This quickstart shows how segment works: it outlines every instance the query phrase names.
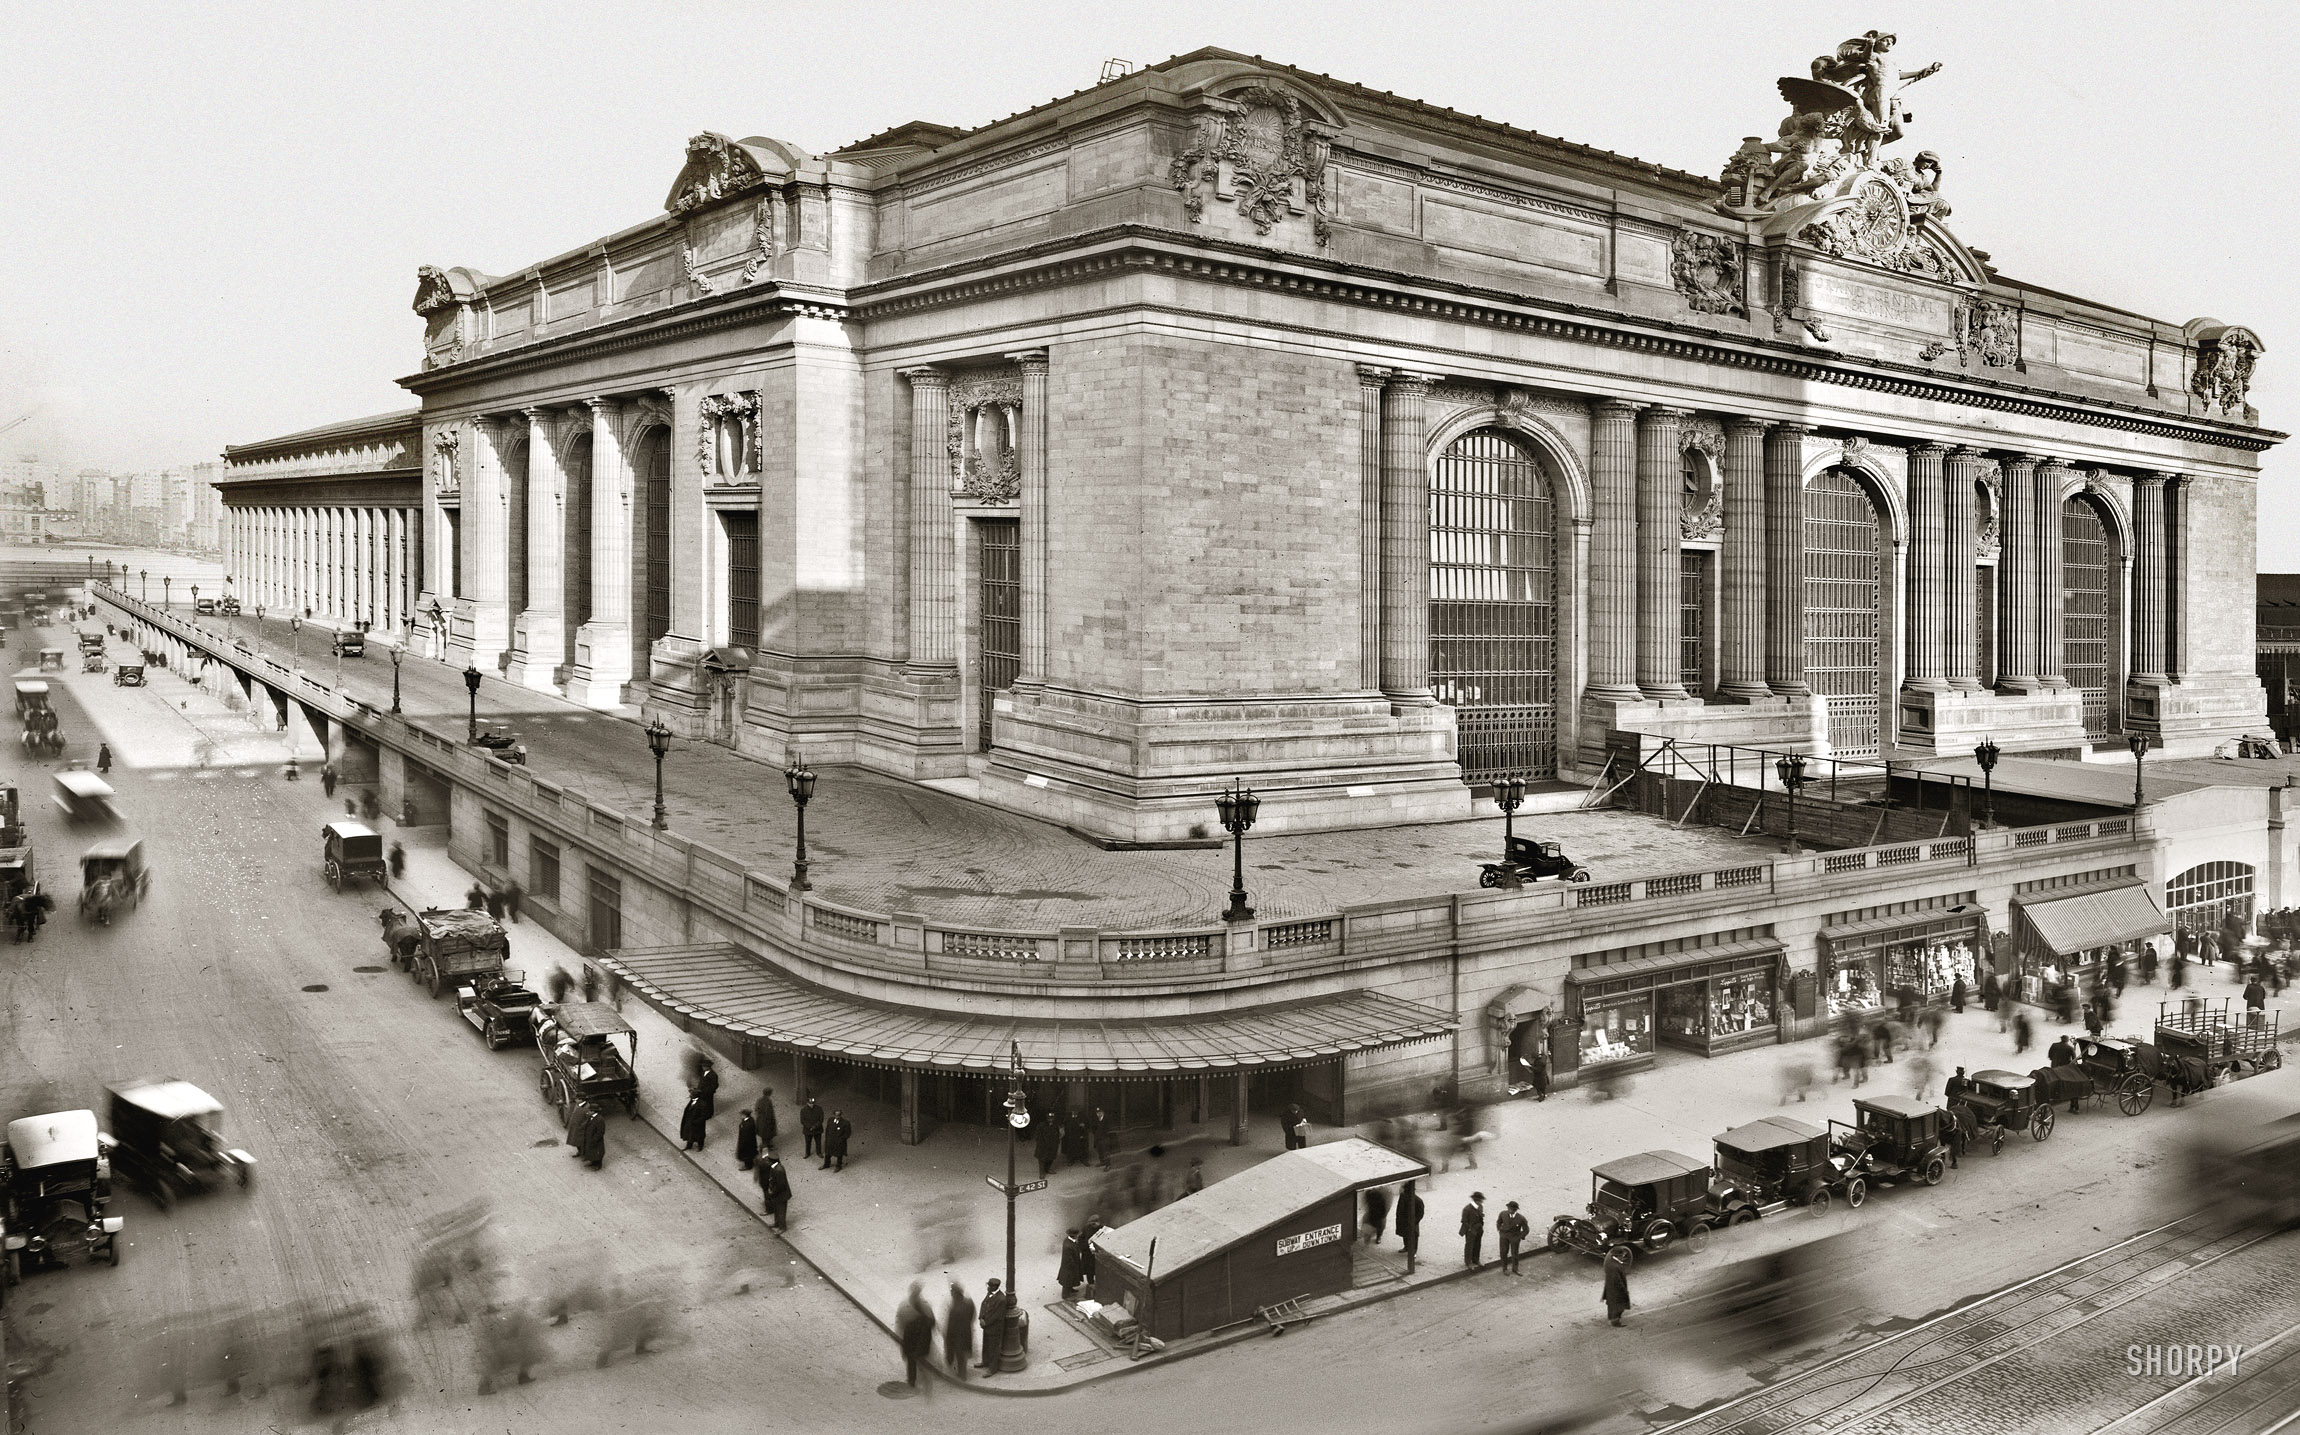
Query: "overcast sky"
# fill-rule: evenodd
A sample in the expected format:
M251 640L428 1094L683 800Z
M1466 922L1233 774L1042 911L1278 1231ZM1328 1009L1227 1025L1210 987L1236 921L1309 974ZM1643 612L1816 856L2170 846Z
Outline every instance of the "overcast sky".
M2300 282L2293 276L2295 7L2288 3L1753 4L1305 3L894 5L409 3L16 5L0 36L0 259L0 422L38 410L0 449L113 468L213 458L223 446L410 404L394 381L419 366L419 321L409 310L418 263L509 272L657 214L692 133L765 134L822 152L912 118L975 126L1093 83L1106 57L1146 63L1208 45L1225 47L1694 172L1715 174L1744 134L1771 133L1783 110L1772 83L1861 29L1892 29L1908 67L1944 63L1908 97L1916 118L1898 150L1940 153L1953 230L2011 276L2179 323L2204 314L2255 328L2268 347L2251 395L2270 428L2300 429ZM2261 531L2263 569L2300 569L2300 511L2280 449L2269 454Z

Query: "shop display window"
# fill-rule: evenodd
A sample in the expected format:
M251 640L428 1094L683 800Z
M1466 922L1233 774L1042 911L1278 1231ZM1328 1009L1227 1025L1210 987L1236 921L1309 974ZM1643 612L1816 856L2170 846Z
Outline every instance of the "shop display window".
M1709 1019L1710 1015L1706 992L1707 984L1699 982L1662 989L1658 994L1658 1018L1660 1031L1668 1036L1705 1042L1710 1033Z
M1710 1033L1716 1036L1729 1036L1773 1025L1775 1021L1771 976L1764 973L1750 973L1719 978L1710 983L1708 1014Z
M1580 1034L1580 1063L1584 1067L1650 1054L1653 1050L1653 1020L1654 1006L1651 996L1641 996L1634 999L1584 1007Z
M1873 959L1849 962L1838 967L1829 987L1829 1014L1833 1016L1849 1012L1859 1012L1877 1009L1883 1004L1876 963Z
M1911 989L1926 999L1946 995L1960 975L1971 989L1977 982L1975 954L1970 942L1933 939L1893 946L1885 952L1885 989L1892 994Z

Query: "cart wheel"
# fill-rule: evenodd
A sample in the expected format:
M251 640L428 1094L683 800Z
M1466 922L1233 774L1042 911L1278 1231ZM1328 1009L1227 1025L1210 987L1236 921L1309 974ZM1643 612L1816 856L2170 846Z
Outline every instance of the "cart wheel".
M2119 1089L2117 1095L2119 1109L2127 1116L2136 1116L2147 1110L2152 1103L2154 1091L2154 1083L2142 1077L2135 1077L2124 1083Z
M1928 1186L1938 1186L1945 1177L1946 1165L1940 1156L1936 1155L1928 1160L1921 1174L1922 1182Z
M342 871L340 865L332 860L324 862L323 871L324 880L340 895L342 891Z
M1620 1261L1624 1271L1634 1265L1637 1257L1636 1247L1626 1244L1617 1244L1608 1251L1608 1258Z
M2269 1047L2261 1054L2256 1063L2259 1071L2270 1072L2280 1069L2283 1061L2280 1051L2273 1047Z
M1999 1127L1992 1128L1990 1140L1992 1157L2000 1155L2004 1145L2006 1137L2003 1128Z
M2042 1142L2048 1138L2055 1125L2055 1112L2050 1106L2039 1106L2031 1117L2030 1130L2035 1141Z
M1845 1198L1849 1208L1857 1209L1864 1204L1868 1193L1868 1185L1864 1177L1857 1177L1850 1178L1845 1187Z
M487 1046L491 1050L499 1050L508 1045L508 1036L501 1029L498 1023L490 1019L483 1028L482 1034Z
M1743 1206L1734 1210L1727 1220L1727 1225L1733 1227L1743 1226L1757 1220L1757 1213L1753 1207Z
M443 994L445 985L436 963L429 963L426 968L425 977L426 988L429 996L435 1000Z
M1815 1187L1808 1196L1807 1205L1816 1215L1825 1214L1830 1208L1832 1201L1832 1194L1827 1187Z
M1562 1218L1553 1223L1548 1234L1547 1247L1552 1254L1562 1254L1570 1249L1569 1233L1571 1228L1568 1221Z
M1496 871L1489 866L1481 871L1479 882L1480 887L1489 889L1499 887L1499 877Z
M1675 1229L1671 1223L1665 1220L1657 1219L1648 1225L1642 1237L1642 1248L1649 1254L1659 1254L1671 1245L1675 1237Z

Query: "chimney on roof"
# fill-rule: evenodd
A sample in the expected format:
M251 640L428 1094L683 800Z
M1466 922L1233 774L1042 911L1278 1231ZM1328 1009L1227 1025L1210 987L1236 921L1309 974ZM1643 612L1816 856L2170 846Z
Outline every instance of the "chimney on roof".
M1128 76L1136 70L1136 65L1132 62L1116 58L1111 58L1104 61L1098 83L1106 83Z

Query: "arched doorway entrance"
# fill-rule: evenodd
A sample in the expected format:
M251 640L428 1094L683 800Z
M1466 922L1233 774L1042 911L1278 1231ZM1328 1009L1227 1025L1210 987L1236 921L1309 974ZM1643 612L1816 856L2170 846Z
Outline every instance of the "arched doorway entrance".
M2167 913L2181 930L2196 934L2219 930L2230 913L2240 919L2249 931L2254 914L2256 871L2252 865L2233 861L2217 861L2200 864L2171 877L2166 883Z
M1488 429L1466 434L1449 445L1436 464L1430 491L1430 678L1437 700L1455 707L1463 778L1474 786L1505 776L1552 778L1557 770L1555 518L1552 484L1531 452L1503 431Z
M1882 635L1881 606L1881 529L1875 504L1861 480L1844 468L1829 468L1813 479L1806 489L1804 536L1805 668L1811 690L1826 700L1829 748L1835 756L1873 757L1881 751Z
M671 604L671 490L669 429L657 426L642 441L639 460L635 465L641 520L639 524L640 622L634 626L634 679L641 682L651 677L651 652L653 642L669 633Z
M2063 501L2061 519L2063 592L2062 596L2061 671L2070 686L2082 694L2084 730L2089 738L2114 737L2121 724L2110 691L2117 621L2118 556L2101 514L2091 500L2079 494Z

